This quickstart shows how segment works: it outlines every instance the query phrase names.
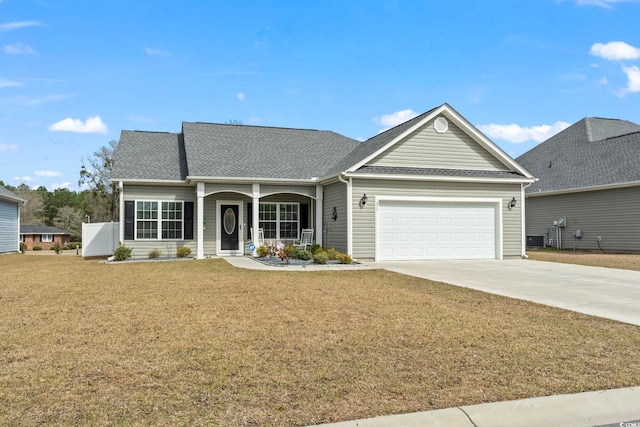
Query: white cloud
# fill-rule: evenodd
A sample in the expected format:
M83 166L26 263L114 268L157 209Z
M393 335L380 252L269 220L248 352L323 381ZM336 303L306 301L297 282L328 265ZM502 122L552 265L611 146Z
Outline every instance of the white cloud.
M50 185L51 189L55 190L61 188L70 188L68 187L72 184L69 182L65 182L61 183L54 183Z
M39 177L44 177L49 178L63 176L62 172L55 171L37 170L33 173Z
M11 81L6 79L0 78L0 88L5 87L12 87L21 86L21 83L15 81Z
M19 43L17 43L13 45L5 45L4 52L8 54L34 54L36 53L34 49L30 46L25 44Z
M21 21L17 22L11 22L3 24L0 24L0 32L4 32L22 28L34 26L38 26L42 25L42 23L38 21Z
M525 127L515 124L502 125L498 124L481 125L477 127L489 137L508 141L514 143L520 143L532 140L538 142L543 142L571 125L566 122L558 121L551 125L542 125L530 127Z
M419 115L419 114L410 109L406 109L389 114L386 114L375 118L374 121L384 126L393 127L405 122Z
M170 52L157 48L145 48L145 52L150 56L170 56L171 54Z
M0 152L5 151L17 151L18 149L18 145L14 144L4 144L0 143Z
M602 77L602 78L598 80L598 84L601 85L608 85L609 83L607 78L606 77Z
M632 66L628 67L624 66L622 68L625 74L627 75L628 81L626 92L640 92L640 68L637 66Z
M608 60L621 60L630 59L632 60L640 58L640 49L621 41L615 41L604 44L600 43L595 43L591 48L589 52L592 55L601 57Z
M61 131L81 133L100 133L105 134L108 132L107 127L101 120L100 116L96 116L90 117L84 123L78 119L67 118L53 124L49 128L50 131Z
M236 96L238 100L244 102L245 100L245 94L243 93L237 93Z
M14 181L19 182L27 183L33 181L33 178L29 176L27 176L19 177L19 176L14 178Z
M601 7L606 8L612 8L612 4L614 3L627 2L632 2L636 0L576 0L576 4L580 6L583 6L588 5Z

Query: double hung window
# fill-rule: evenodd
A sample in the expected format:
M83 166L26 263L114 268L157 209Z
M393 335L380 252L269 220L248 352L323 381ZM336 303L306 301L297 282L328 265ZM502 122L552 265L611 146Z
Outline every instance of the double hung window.
M300 205L297 203L260 203L259 208L259 227L264 229L264 239L273 239L294 240L298 239L298 233L300 221Z
M153 201L136 201L136 239L152 239L181 240L183 235L183 202L179 201L175 202Z

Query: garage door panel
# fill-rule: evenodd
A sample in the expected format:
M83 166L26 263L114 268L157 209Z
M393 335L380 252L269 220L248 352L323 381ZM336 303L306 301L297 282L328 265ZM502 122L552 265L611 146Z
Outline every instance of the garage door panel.
M496 258L497 253L496 220L496 205L491 203L459 202L418 202L380 201L378 211L378 226L377 235L380 240L379 244L380 250L379 259L384 260L456 259Z

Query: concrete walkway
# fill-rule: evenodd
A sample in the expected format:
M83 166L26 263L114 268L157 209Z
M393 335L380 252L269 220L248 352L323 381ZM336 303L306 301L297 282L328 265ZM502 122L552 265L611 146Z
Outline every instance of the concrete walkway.
M610 390L501 402L424 412L387 416L321 425L325 427L460 427L531 427L552 426L575 427L610 426L636 427L640 426L640 388L625 388Z
M225 258L230 264L240 268L280 271L321 271L382 269L539 303L632 324L640 326L640 272L518 259L508 260L479 260L363 263L351 266L334 265L297 267L270 267L247 257ZM491 403L432 411L386 416L323 425L334 427L380 427L421 426L502 427L574 426L578 427L605 426L640 427L640 387L628 388Z

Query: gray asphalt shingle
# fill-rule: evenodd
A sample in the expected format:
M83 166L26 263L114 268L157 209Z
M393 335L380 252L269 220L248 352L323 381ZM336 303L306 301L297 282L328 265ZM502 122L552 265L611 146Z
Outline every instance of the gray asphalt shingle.
M129 131L124 130L121 134L120 140L114 156L114 165L111 177L116 180L121 179L181 180L185 179L188 173L187 168L187 163L181 134L161 132Z
M355 174L370 174L393 175L433 176L463 177L486 178L522 178L522 175L516 172L508 171L474 170L448 169L432 168L399 167L380 166L364 166L355 171Z
M515 159L540 180L526 189L527 193L533 193L575 189L629 182L640 181L640 125L625 120L594 118L585 118Z
M0 186L0 200L8 200L16 202L23 202L24 200L19 197L9 190L2 186Z
M20 234L30 235L31 234L47 234L64 235L68 235L72 234L68 232L55 227L43 225L20 225Z

